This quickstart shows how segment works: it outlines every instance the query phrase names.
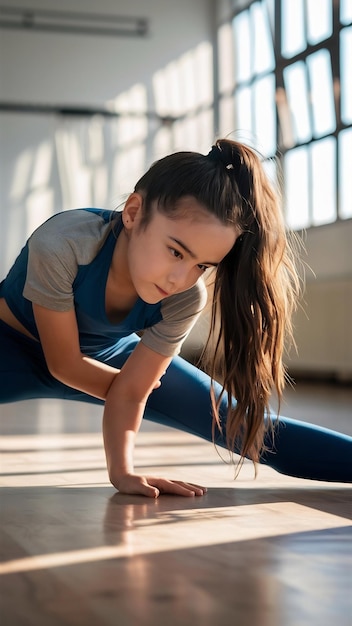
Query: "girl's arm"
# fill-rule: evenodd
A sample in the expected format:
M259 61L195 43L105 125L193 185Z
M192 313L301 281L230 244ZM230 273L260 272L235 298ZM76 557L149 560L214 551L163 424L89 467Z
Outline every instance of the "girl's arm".
M109 389L119 370L81 354L78 328L74 309L66 312L53 311L33 303L34 315L47 365L51 374L62 383L100 399L105 400Z
M143 416L146 402L151 392L160 385L159 381L172 359L159 354L139 343L121 370L116 369L86 356L81 353L76 317L74 309L67 312L58 312L33 304L33 309L41 343L50 373L64 384L106 401L103 422L104 442L109 476L112 483L120 492L139 494L156 497L161 493L174 493L180 495L202 495L206 489L191 484L158 478L138 476L134 473L133 459L135 438Z
M161 493L171 493L184 496L201 495L205 492L204 488L193 484L159 478L135 475L133 459L135 439L142 420L147 399L156 387L158 382L171 362L171 358L163 356L155 352L140 342L136 347L111 386L106 401L103 422L104 441L108 470L111 482L121 493L140 494L155 498Z

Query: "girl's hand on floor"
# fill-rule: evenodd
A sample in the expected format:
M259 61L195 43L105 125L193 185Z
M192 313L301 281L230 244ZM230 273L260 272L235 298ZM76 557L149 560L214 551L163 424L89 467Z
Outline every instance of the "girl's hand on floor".
M117 488L120 493L133 495L144 495L148 497L156 498L161 494L169 494L185 496L187 497L200 496L204 495L207 491L205 487L180 481L176 481L160 478L140 476L133 474L127 474L122 476L116 481L112 481L113 485Z

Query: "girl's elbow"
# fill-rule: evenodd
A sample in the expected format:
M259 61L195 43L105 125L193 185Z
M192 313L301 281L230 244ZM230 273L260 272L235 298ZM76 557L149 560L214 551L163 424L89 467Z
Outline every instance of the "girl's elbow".
M51 376L60 382L67 384L76 377L78 369L74 364L68 362L61 359L47 359L46 361L47 367Z
M68 375L67 369L62 367L60 364L49 362L47 360L47 365L50 375L54 378L60 382L65 383L67 379Z

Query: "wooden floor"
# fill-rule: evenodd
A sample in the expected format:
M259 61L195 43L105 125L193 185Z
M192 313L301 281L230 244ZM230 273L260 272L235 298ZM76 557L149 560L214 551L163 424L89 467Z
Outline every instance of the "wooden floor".
M251 465L246 463L238 479L233 482L233 469L221 461L212 445L185 434L145 424L138 440L136 463L139 471L197 482L209 487L209 493L200 499L161 496L157 501L117 494L108 482L100 431L101 409L80 404L43 401L1 406L1 562L0 566L1 604L0 622L2 626L189 626L352 626L352 486L306 481L282 476L262 466L255 481ZM287 394L283 414L330 426L352 435L352 391L346 388L331 388L298 384L297 390Z

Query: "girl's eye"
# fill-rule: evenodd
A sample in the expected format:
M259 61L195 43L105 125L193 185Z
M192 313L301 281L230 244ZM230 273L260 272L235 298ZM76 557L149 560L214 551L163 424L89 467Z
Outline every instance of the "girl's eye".
M176 258L182 258L182 253L177 250L173 248L169 247L169 249L172 255Z
M202 272L204 272L208 269L210 268L206 265L199 264L198 267Z

